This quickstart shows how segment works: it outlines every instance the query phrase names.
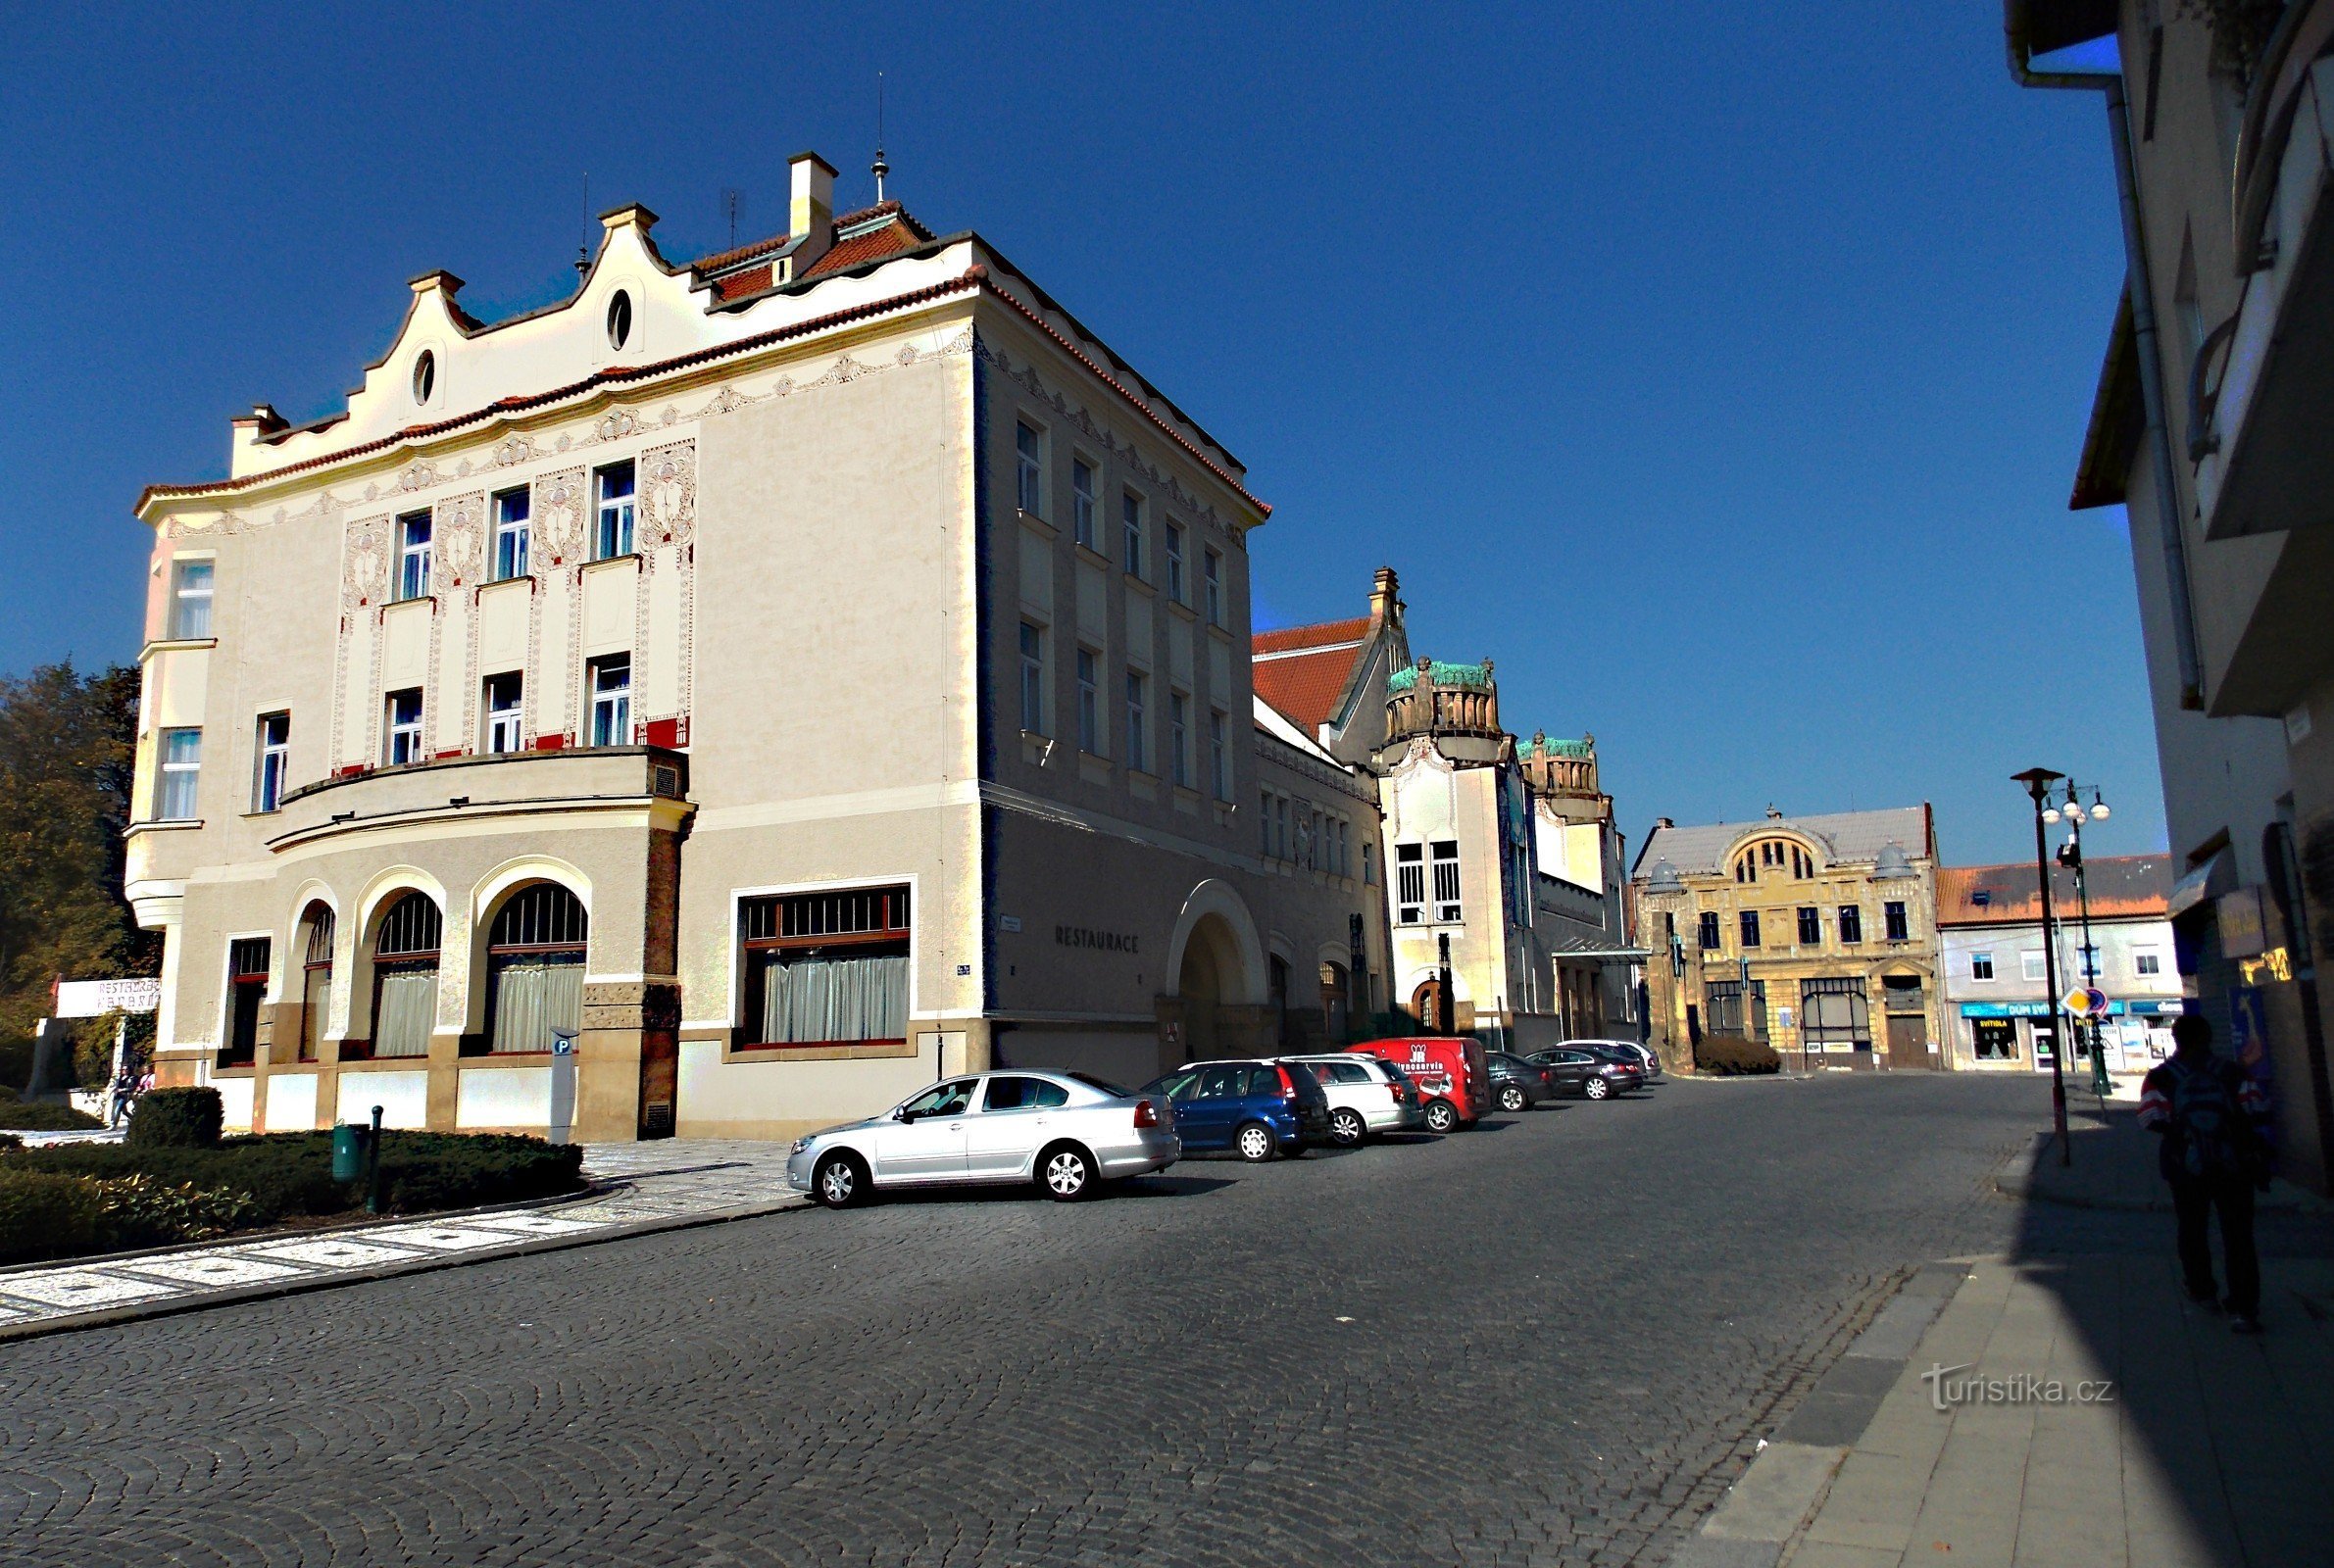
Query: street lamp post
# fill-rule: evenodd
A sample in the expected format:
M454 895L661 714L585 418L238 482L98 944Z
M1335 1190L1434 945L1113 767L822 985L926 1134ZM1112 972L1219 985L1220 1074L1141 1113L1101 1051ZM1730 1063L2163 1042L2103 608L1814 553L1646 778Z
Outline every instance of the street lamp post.
M2081 965L2086 988L2095 988L2098 974L2088 908L2086 866L2082 847L2082 829L2087 821L2105 819L2111 812L2096 786L2080 787L2070 778L2065 782L2064 801L2057 812L2069 824L2070 840L2060 849L2060 863L2069 865L2075 873L2082 935ZM2089 1017L2084 1024L2092 1064L2092 1090L2103 1102L2113 1093L2112 1081L2106 1067L2098 1018ZM2083 788L2088 789L2092 800L2087 809L2079 797ZM2045 820L2053 814L2046 808Z
M2063 1071L2063 1030L2057 1021L2059 991L2055 943L2049 939L2052 920L2052 894L2045 815L2050 787L2065 775L2036 766L2012 777L2025 786L2033 803L2035 839L2046 971L2046 1017L2051 1023L2054 1130L2060 1146L2060 1162L2063 1167L2072 1164Z

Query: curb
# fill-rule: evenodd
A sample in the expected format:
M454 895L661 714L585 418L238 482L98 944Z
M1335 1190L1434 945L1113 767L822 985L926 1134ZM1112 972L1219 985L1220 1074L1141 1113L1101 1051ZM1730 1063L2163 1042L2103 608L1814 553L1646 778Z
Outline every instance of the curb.
M136 1321L181 1315L223 1306L295 1296L391 1278L429 1273L669 1232L699 1228L812 1206L808 1197L789 1195L770 1200L690 1214L664 1216L569 1236L535 1238L505 1247L455 1253L438 1253L350 1270L206 1293L177 1299L129 1304L12 1326L0 1325L0 1345ZM537 1203L460 1211L472 1215L545 1204ZM450 1216L404 1216L393 1223L419 1223ZM128 1254L108 1254L89 1262L113 1262ZM551 1202L571 1201L586 1195L568 1195Z

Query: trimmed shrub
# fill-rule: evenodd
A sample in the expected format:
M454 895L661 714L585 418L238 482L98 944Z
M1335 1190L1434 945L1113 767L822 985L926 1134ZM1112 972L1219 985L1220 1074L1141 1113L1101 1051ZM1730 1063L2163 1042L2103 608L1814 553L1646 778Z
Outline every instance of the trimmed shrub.
M1732 1036L1706 1036L1694 1046L1694 1059L1697 1070L1723 1075L1776 1074L1782 1065L1779 1054L1766 1044Z
M91 1251L105 1245L100 1225L105 1202L101 1184L81 1176L9 1168L0 1172L0 1264L66 1256Z
M0 1129L23 1131L69 1131L97 1128L103 1125L101 1121L63 1102L0 1102Z
M94 1183L101 1195L98 1226L101 1244L114 1250L203 1241L260 1224L266 1218L256 1198L232 1189L206 1189L192 1184L167 1185L144 1173Z
M174 1088L151 1090L137 1100L124 1142L131 1148L213 1148L220 1145L223 1121L223 1102L218 1090L212 1088Z
M23 1138L12 1132L0 1132L0 1152L23 1149L25 1146Z
M529 1136L384 1132L380 1157L384 1203L400 1212L414 1212L548 1197L580 1189L581 1147L573 1145L557 1147Z

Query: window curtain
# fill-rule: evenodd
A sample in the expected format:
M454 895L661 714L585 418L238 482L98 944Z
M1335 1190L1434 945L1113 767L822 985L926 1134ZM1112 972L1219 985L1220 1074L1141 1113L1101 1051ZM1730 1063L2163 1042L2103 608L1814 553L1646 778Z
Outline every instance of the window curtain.
M437 991L437 972L432 969L386 971L380 977L379 1008L375 1024L372 1052L375 1057L415 1057L426 1055L434 1019Z
M770 959L765 977L763 1038L768 1044L906 1039L910 959L904 954L884 956Z
M579 1030L584 967L579 960L516 962L498 970L495 982L494 1020L490 1048L493 1052L546 1053L554 1048L553 1030L574 1033Z

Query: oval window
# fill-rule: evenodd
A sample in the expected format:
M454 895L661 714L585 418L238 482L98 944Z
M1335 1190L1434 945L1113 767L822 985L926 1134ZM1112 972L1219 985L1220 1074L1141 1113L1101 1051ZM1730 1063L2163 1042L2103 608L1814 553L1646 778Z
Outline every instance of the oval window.
M434 352L424 350L418 359L413 371L413 393L417 404L428 404L434 387Z
M632 326L632 304L627 292L619 290L612 299L607 314L607 334L611 348L621 350L626 345Z

